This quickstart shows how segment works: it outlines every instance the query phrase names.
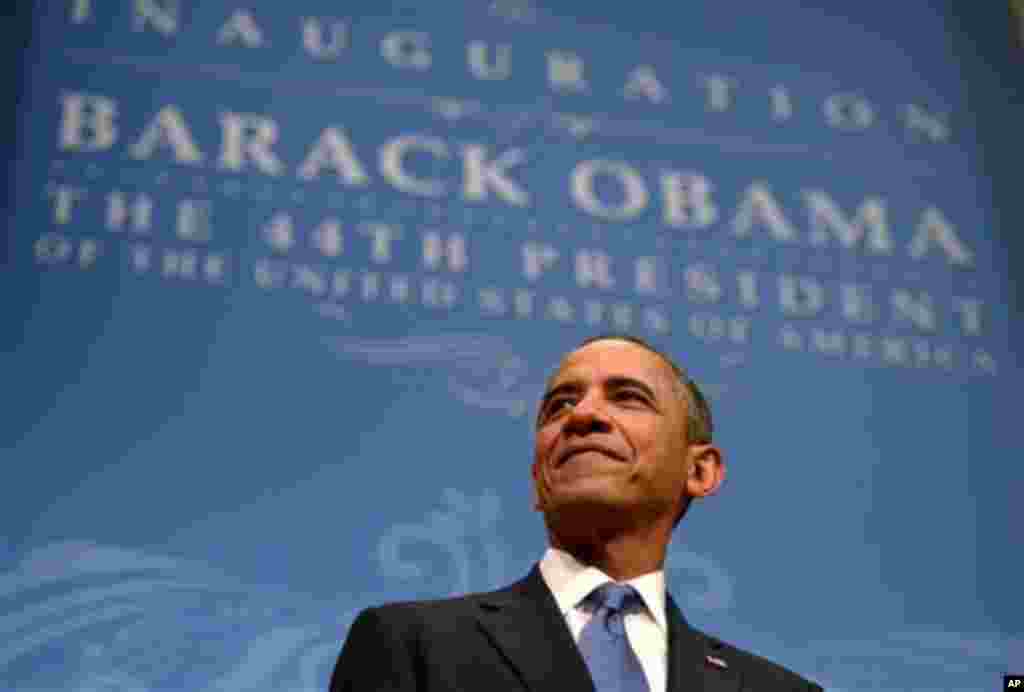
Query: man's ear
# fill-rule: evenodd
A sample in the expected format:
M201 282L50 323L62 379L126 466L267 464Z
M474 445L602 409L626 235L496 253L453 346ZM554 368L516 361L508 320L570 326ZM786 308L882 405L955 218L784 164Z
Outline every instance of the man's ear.
M723 456L718 448L710 444L695 444L689 446L688 451L689 462L686 483L686 490L688 495L693 498L707 497L716 493L724 481L726 473L726 468Z

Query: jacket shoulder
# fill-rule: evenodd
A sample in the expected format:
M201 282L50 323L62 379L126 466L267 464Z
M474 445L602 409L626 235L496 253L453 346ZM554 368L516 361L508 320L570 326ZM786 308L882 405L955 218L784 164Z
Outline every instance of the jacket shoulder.
M373 623L375 629L392 629L406 636L420 636L435 627L439 626L447 630L451 624L473 614L481 602L486 600L488 593L473 593L466 595L434 599L396 601L368 607L359 612L352 625L352 630L366 629L367 623Z
M487 593L482 592L442 598L389 602L365 608L360 614L371 613L373 617L389 620L437 616L442 616L446 614L453 614L473 609L482 601L486 600L493 592Z

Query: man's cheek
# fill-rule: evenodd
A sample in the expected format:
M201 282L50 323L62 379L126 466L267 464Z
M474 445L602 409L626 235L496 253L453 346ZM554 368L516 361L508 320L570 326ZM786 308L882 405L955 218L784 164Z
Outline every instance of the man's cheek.
M547 461L550 456L552 447L557 436L550 434L539 433L536 439L535 448L534 461L535 465L542 465Z

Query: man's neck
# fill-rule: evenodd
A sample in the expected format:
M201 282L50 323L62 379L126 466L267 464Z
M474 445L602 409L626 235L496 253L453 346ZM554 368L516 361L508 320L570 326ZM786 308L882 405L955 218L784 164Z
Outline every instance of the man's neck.
M564 531L555 531L549 527L549 539L551 546L569 553L582 564L596 567L616 581L624 581L663 569L667 550L668 536L662 536L656 531L649 531L639 535L634 532L624 532L605 534L596 531L586 534L570 534Z

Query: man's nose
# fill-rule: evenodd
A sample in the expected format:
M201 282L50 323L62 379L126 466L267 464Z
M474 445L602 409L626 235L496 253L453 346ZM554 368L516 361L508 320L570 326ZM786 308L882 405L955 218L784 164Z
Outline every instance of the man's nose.
M565 425L565 432L584 434L591 432L607 432L611 427L604 401L598 395L587 395L582 398L572 409Z

